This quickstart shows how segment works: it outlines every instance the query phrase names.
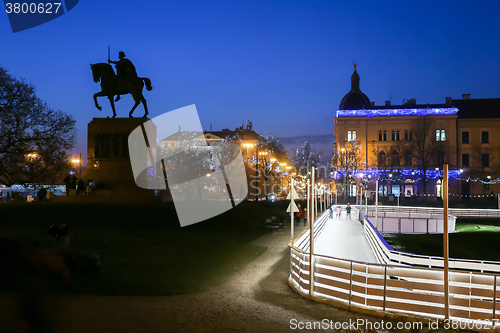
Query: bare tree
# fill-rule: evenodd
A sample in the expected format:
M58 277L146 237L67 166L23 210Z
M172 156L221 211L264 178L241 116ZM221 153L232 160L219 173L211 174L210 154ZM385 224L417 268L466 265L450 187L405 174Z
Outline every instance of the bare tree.
M75 120L70 116L61 111L54 111L36 96L34 86L17 79L7 73L5 69L0 66L0 183L9 186L14 184L37 183L55 183L60 179L62 170L69 166L69 158L68 151L74 146L76 137Z
M484 169L490 168L490 161L494 159L491 147L485 147L479 144L477 144L472 147L471 154L472 162L470 169L473 178L477 178L481 179L483 194L486 194L486 191L489 190L488 178L487 177L491 172Z
M339 143L337 143L333 151L332 163L334 168L339 173L343 180L343 188L348 189L348 185L351 181L351 177L357 170L361 168L362 164L363 156L361 150L360 142L357 140L353 141L349 141L345 138L342 138ZM345 195L349 196L352 194L349 192L344 190Z
M433 178L429 171L437 167L442 168L443 164L451 162L452 151L448 141L437 140L434 130L434 124L431 116L420 116L413 123L411 129L413 137L413 140L401 142L400 151L407 151L411 152L413 165L416 165L416 172L420 177L425 197L427 197L427 186Z
M389 178L393 184L399 184L401 180L401 176L400 172L402 168L402 164L404 157L404 147L399 141L394 144L390 146L384 146L374 147L372 151L378 172L378 178L381 183L383 190L382 195L387 197L386 186Z

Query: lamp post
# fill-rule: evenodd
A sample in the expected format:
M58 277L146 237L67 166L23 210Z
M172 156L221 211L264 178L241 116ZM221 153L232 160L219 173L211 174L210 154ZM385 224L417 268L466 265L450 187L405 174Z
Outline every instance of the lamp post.
M82 176L81 165L81 152L80 154L80 158L78 159L73 159L72 162L76 164L77 163L79 163L79 178L80 180ZM76 166L75 164L75 168L76 170Z
M265 200L267 200L267 181L265 177L266 177L265 172L265 168L263 168L263 170L264 176L263 174L264 180L264 190ZM268 154L267 150L262 152L258 152L257 156L267 156ZM258 158L257 161L258 163Z

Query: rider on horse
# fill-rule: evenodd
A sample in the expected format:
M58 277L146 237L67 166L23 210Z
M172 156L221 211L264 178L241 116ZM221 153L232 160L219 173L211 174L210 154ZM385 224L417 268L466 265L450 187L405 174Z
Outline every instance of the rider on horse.
M119 51L119 61L113 61L109 59L108 58L108 63L112 63L115 64L116 69L117 73L117 79L120 80L128 80L139 77L138 76L135 67L131 61L129 59L125 58L125 55L123 51ZM114 100L117 101L121 99L120 95L117 95L116 99Z

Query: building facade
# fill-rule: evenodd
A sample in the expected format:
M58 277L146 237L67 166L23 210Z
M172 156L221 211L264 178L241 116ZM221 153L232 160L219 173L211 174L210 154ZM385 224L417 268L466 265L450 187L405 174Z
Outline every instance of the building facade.
M402 105L393 105L387 100L383 106L376 106L359 88L360 77L355 70L351 78L351 90L345 95L340 104L334 122L336 166L336 183L355 188L349 192L356 193L361 184L368 184L369 188L375 189L372 179L379 178L379 191L381 195L407 198L424 197L439 201L442 191L443 164L449 164L449 200L467 200L477 198L488 198L493 199L500 190L500 149L500 99L470 99L470 95L464 94L462 99L457 100L447 97L444 104L417 104L415 100L403 101ZM347 156L342 156L354 142L357 146L359 158L349 165Z

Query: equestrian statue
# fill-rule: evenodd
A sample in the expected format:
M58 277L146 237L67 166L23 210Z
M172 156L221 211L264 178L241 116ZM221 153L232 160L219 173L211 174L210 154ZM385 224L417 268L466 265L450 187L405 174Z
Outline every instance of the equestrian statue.
M97 103L97 97L107 96L113 111L113 118L116 118L116 112L114 102L120 100L120 95L131 94L135 102L134 106L129 113L129 117L132 118L132 115L137 106L142 102L145 110L144 119L148 114L147 104L142 92L145 84L148 91L152 90L151 82L149 78L138 77L136 71L135 67L129 59L125 58L124 52L119 51L119 61L113 61L108 58L108 63L102 63L90 64L94 82L100 82L101 91L93 95L96 108L101 111L102 107ZM112 67L109 63L115 64L117 73L116 76ZM116 101L112 99L116 96Z

